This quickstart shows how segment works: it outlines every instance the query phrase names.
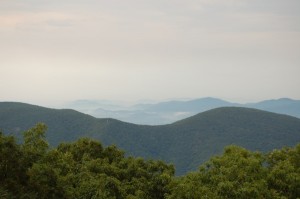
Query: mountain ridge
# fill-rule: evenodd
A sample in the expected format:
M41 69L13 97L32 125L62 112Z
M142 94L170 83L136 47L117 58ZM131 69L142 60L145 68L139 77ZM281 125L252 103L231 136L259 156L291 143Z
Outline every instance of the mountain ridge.
M213 155L220 153L225 145L236 144L251 150L256 150L267 151L285 146L293 146L300 141L300 119L290 116L268 112L250 108L230 107L218 108L198 114L189 118L165 125L138 125L124 122L110 118L100 119L69 109L50 109L43 107L32 105L15 103L0 103L0 128L4 133L8 132L20 136L21 132L33 126L39 122L45 122L48 126L47 138L51 145L56 145L61 142L66 142L73 141L81 137L89 137L99 140L106 145L114 144L126 151L128 155L139 156L146 158L162 159L170 163L175 163L179 175L188 171L196 169L198 165L209 159Z
M153 125L164 124L169 124L182 119L187 118L201 112L221 107L231 107L229 106L241 107L254 108L271 112L289 115L300 118L300 100L295 100L287 98L282 98L270 100L266 100L254 103L235 103L216 98L207 97L205 98L201 98L183 101L184 100L173 100L154 103L138 104L127 106L112 105L113 101L108 107L109 102L105 101L105 103L101 105L101 101L99 101L99 107L95 109L95 101L91 101L91 107L88 109L88 101L86 100L84 109L76 106L69 106L72 108L89 114L99 118L103 118L112 117L124 121L137 124L149 124Z

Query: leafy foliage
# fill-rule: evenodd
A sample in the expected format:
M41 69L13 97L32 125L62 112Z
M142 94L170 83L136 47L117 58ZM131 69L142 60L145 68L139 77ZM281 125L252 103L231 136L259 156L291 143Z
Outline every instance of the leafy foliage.
M171 199L215 198L236 199L243 198L279 198L300 198L300 185L299 181L300 177L299 157L300 153L300 143L294 148L284 148L281 150L276 150L265 155L259 152L251 152L243 148L236 146L230 146L226 147L223 155L211 158L208 162L201 166L197 172L190 173L180 178L175 179L172 183L171 194L166 198Z
M150 160L146 161L141 158L125 157L124 152L113 146L103 148L99 142L85 138L80 139L73 143L62 143L57 148L49 149L48 144L44 141L46 126L43 124L39 124L24 133L24 144L16 144L14 137L8 136L0 135L0 196L6 198L51 198L112 198L116 199L127 198L142 198L157 199L162 198L169 193L168 185L171 181L174 174L174 166L165 164L161 161L156 161Z
M300 143L294 148L284 148L281 150L275 150L267 155L267 162L269 166L269 172L267 178L269 185L272 190L276 190L279 194L284 196L287 198L295 198L300 197Z
M5 136L0 132L0 198L24 198L36 199L60 198L123 199L190 199L213 198L219 199L244 198L273 198L278 199L291 198L300 198L300 144L293 148L284 147L280 150L274 150L270 153L252 152L238 146L233 145L226 147L222 155L213 157L207 162L200 166L199 170L180 177L174 177L174 167L161 161L145 160L143 158L125 157L124 152L113 146L103 147L99 142L86 138L82 138L72 143L62 143L55 148L50 149L45 139L46 125L38 124L24 133L24 143L18 145L13 136Z

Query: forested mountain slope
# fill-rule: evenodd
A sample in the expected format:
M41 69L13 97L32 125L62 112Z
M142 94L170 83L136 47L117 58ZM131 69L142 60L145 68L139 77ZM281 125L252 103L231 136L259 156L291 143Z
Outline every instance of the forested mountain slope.
M162 159L168 162L175 163L177 174L182 174L190 170L194 170L202 163L207 160L213 155L221 153L223 147L233 143L252 150L268 151L275 148L280 148L284 146L295 146L300 140L300 119L288 116L253 109L232 107L219 108L204 112L169 125L152 126L131 124L112 119L97 119L88 115L72 110L64 110L50 109L42 107L20 103L1 102L0 105L0 128L3 132L13 134L20 137L21 132L33 126L39 122L43 122L48 125L47 138L50 144L54 146L63 141L73 141L81 137L90 137L100 140L105 145L115 144L126 151L130 155Z

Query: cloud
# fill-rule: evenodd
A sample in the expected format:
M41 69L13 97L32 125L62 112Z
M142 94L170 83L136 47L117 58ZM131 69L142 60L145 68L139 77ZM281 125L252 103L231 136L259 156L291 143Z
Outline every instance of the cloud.
M6 28L15 29L13 28L28 29L40 29L59 28L72 26L77 18L76 16L68 14L56 12L42 12L34 13L24 12L26 13L10 14L0 15L0 28L4 29Z
M258 95L260 86L266 77L274 85L289 85L291 81L299 83L299 75L300 23L299 0L185 0L63 0L2 0L0 10L0 66L5 75L1 79L6 82L26 74L29 86L18 88L22 81L16 83L14 87L1 86L1 94L8 87L15 91L6 91L13 94L20 90L26 90L34 96L29 87L36 84L39 90L54 90L61 85L61 94L66 89L75 89L71 97L82 94L82 92L76 92L78 87L83 88L85 96L102 96L97 92L101 90L107 96L121 97L120 90L129 98L157 98L192 97L202 95L221 96L217 93L226 94L224 87L239 91L238 93L228 92L232 96L243 95L243 84L252 91L248 96ZM42 78L35 78L38 74ZM272 74L269 78L266 74ZM282 73L284 77L277 75Z

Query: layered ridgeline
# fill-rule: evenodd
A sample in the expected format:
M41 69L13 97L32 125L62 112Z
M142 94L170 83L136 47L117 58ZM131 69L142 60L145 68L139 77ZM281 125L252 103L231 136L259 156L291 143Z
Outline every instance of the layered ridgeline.
M149 103L139 104L128 106L121 102L98 100L79 100L67 103L65 107L83 112L98 118L113 118L132 123L139 124L159 125L172 123L179 120L184 119L202 112L221 107L238 107L255 108L261 110L282 114L284 114L300 118L300 100L296 100L285 98L271 100L267 100L256 103L248 103L244 104L238 103L234 103L215 98L208 97L206 98L202 98L190 100L177 100L154 103L155 102Z
M115 144L122 149L129 155L160 159L164 160L175 165L177 174L183 174L191 170L195 170L200 164L209 159L213 155L221 153L224 147L231 144L235 144L251 150L269 151L276 148L280 148L284 146L295 146L300 140L300 119L288 116L253 109L232 107L220 108L201 113L189 118L168 125L152 126L131 124L112 119L98 119L88 115L72 110L61 110L51 109L20 103L1 102L0 105L0 129L5 133L9 133L21 137L22 132L40 122L47 124L48 128L46 136L50 144L54 146L61 142L74 141L82 137L88 137L100 140L105 145Z

